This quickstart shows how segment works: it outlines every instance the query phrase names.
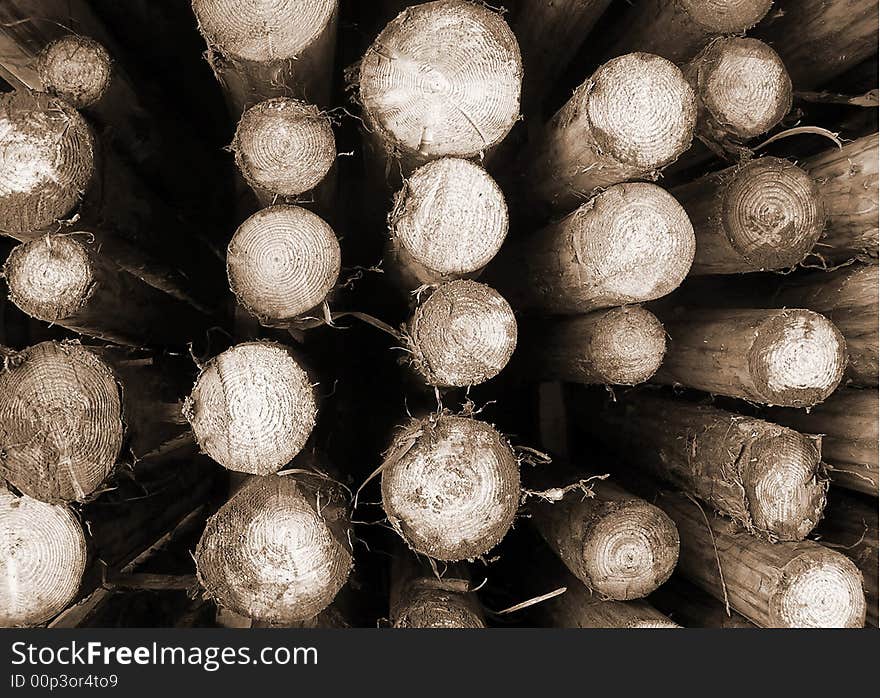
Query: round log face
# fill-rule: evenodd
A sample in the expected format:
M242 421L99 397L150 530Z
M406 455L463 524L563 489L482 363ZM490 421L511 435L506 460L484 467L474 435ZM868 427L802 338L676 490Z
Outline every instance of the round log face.
M314 105L288 98L276 98L261 102L247 110L240 119L232 145L238 167L248 184L255 189L286 197L297 196L311 190L320 183L332 166L336 157L335 139L329 119Z
M44 503L26 496L17 497L5 490L0 492L0 627L29 626L40 624L54 617L73 601L78 591L87 561L87 546L81 526L69 509L63 506Z
M362 60L359 77L360 98L367 118L390 152L417 154L428 159L449 155L473 157L494 146L506 136L519 116L522 64L516 38L499 14L481 5L463 0L439 0L409 7L385 27Z
M88 107L101 99L110 83L112 70L110 56L101 44L87 37L76 35L68 35L49 44L40 55L38 62L38 72L46 91L63 99L77 109Z
M419 588L416 581L413 589L408 591L406 600L396 611L393 624L394 628L485 628L484 623L466 596L459 593L432 588Z
M325 29L337 12L338 0L193 0L193 8L201 30L210 45L215 47L223 54L232 58L258 62L264 62L296 58L303 50L310 46Z
M60 99L45 94L17 91L0 96L0 230L17 236L48 227L71 211L79 202L92 176L94 164L92 135L85 121L77 111Z
M633 385L647 381L658 369L665 353L666 337L662 324L651 312L639 306L630 306L610 310L604 313L591 330L587 346L583 353L590 382L594 381L597 374L606 384Z
M414 550L439 560L452 561L474 558L488 551L502 539L512 524L518 507L520 492L519 467L514 453L504 437L488 424L469 418L443 415L416 422L395 440L382 473L382 496L383 506L390 522Z
M207 591L220 605L256 620L279 623L308 620L328 606L345 583L352 565L352 558L342 531L347 526L342 499L334 489L313 489L292 476L253 478L209 520L196 551L196 564L200 580Z
M120 388L112 371L98 356L75 343L45 342L26 349L0 375L0 393L5 397L0 403L0 474L22 492L47 502L82 500L96 489L111 472L120 453L123 437L123 418Z
M486 285L471 281L462 280L451 282L442 286L417 308L410 323L409 330L414 365L429 385L449 387L475 385L493 378L506 366L516 346L517 324L511 307L498 293Z
M681 5L687 13L691 20L703 27L709 34L741 33L757 24L768 12L772 4L772 0L681 0Z
M303 447L314 426L317 412L313 389L306 372L284 346L272 343L251 342L237 345L219 355L206 364L184 406L184 414L190 423L199 446L211 457L229 470L260 475L274 473L291 460Z

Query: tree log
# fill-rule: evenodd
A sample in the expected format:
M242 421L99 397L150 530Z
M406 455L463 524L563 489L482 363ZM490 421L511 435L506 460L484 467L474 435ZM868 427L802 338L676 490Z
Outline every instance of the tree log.
M390 619L394 628L485 628L482 608L475 594L470 591L470 578L465 567L460 564L446 569L440 579L418 561L408 550L400 551L392 560L390 602Z
M735 611L726 609L725 605L701 589L682 579L676 574L671 579L656 590L648 599L650 603L673 620L687 627L700 628L754 628L757 627Z

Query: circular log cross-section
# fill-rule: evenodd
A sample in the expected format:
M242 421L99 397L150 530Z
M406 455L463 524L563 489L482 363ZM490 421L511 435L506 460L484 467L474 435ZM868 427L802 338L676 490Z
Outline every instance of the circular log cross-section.
M87 546L81 525L67 507L45 503L26 496L18 498L8 491L0 490L0 627L33 626L49 620L67 607L76 598L87 563Z
M116 463L123 442L123 411L119 384L113 371L94 353L76 343L45 342L28 348L7 362L7 369L0 373L0 475L25 494L49 502L83 500L105 480Z
M301 207L289 205L279 205L260 210L241 224L229 244L227 252L227 269L230 286L241 304L265 326L283 325L294 321L303 314L321 304L336 284L341 266L341 254L338 241L331 227L319 216Z
M282 623L311 619L327 607L347 580L353 562L345 534L347 526L344 498L335 486L323 479L318 487L311 483L318 477L298 476L269 476L250 480L209 520L197 547L195 558L199 579L209 595L225 608L259 621Z
M87 107L99 101L109 86L112 74L111 59L106 49L98 42L87 37L76 35L68 35L49 44L40 55L38 61L38 72L46 92L61 98L77 109Z
M80 201L93 174L94 162L94 144L90 129L81 115L61 99L44 94L17 91L0 96L0 231L20 239L28 238L32 232L49 226L72 211Z
M506 366L515 348L517 339L517 324L512 310L506 300L490 287L473 281L462 280L451 282L440 287L417 308L408 326L408 337L414 366L429 385L443 387L476 385L494 377Z
M459 591L444 589L441 580L422 578L410 581L406 588L400 590L392 611L393 628L484 628L485 624L475 604L468 594Z
M360 99L367 123L385 152L402 158L405 170L434 158L445 156L475 157L492 148L506 136L519 117L522 71L521 57L516 39L500 14L482 5L464 0L439 0L409 7L389 23L367 51L360 65L359 82Z
M520 488L519 465L511 446L499 432L484 422L464 417L443 415L414 422L395 439L382 472L382 501L388 520L414 550L438 560L455 561L479 557L500 542L512 524L519 504Z
M336 157L335 139L329 119L314 105L288 98L275 98L261 102L245 111L238 124L232 146L238 168L249 185L257 191L284 197L294 197L309 191L319 184L333 165Z
M307 374L288 349L279 344L264 342L250 342L237 345L215 357L204 366L184 407L184 414L191 425L197 442L206 453L229 470L260 475L272 474L289 462L302 449L314 426L317 411L313 389Z

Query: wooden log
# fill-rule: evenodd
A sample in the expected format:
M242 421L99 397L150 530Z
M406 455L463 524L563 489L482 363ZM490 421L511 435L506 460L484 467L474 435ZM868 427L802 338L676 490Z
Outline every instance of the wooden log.
M109 347L87 348L75 342L50 342L35 345L15 354L0 375L0 393L5 397L0 403L0 476L25 494L48 502L85 500L107 479L124 450L135 461L179 438L189 440L184 423L179 414L180 384L172 374L155 365L152 360Z
M816 244L825 225L825 212L817 186L805 171L785 160L772 157L762 157L702 177L690 183L672 189L671 193L684 207L693 225L697 241L697 247L691 274L732 274L755 271L785 269L799 264Z
M518 460L506 438L487 423L474 419L441 413L413 420L396 436L383 464L381 478L382 503L389 522L413 550L438 560L456 561L478 557L493 548L504 536L512 525L519 504L520 482Z
M329 106L338 14L338 0L201 0L193 0L193 9L201 32L208 46L208 61L223 89L232 115L236 119L249 106L273 97L292 97L325 107Z
M190 305L151 286L120 268L100 254L95 247L68 235L51 235L20 244L12 250L3 267L10 300L23 312L39 320L61 326L82 334L128 346L183 344L200 338L209 326L209 319Z
M395 197L393 208L388 217L389 237L384 254L384 267L398 285L407 290L414 290L425 284L434 284L458 278L477 276L498 252L508 232L508 211L503 192L491 176L480 166L460 158L443 158L421 166L409 177Z
M549 314L576 314L659 298L673 291L686 276L694 253L693 230L685 212L675 199L656 185L644 183L627 183L610 187L560 221L553 223L528 239L513 241L502 250L489 278L510 301L514 308Z
M550 121L526 154L527 166L525 181L530 196L558 211L570 211L599 189L632 179L656 179L661 169L672 162L690 147L696 122L697 109L695 95L679 68L663 58L645 53L634 53L612 59L600 67L577 89L569 100Z
M823 403L808 411L782 408L767 410L766 415L768 419L805 433L822 435L822 455L828 466L829 475L834 485L864 493L874 497L878 496L878 421L878 398L876 389L861 390L850 388L843 388L834 393Z
M849 559L812 541L770 543L743 532L736 532L729 521L704 511L694 502L681 494L663 493L655 502L676 522L681 538L681 548L678 571L690 581L722 602L726 599L732 608L760 627L783 628L843 628L864 626L866 607L860 572Z
M527 340L523 349L527 366L535 369L539 377L546 380L557 380L588 384L634 385L648 380L660 366L666 350L666 336L663 326L652 313L640 306L625 306L542 323L526 334Z
M290 461L302 449L314 426L317 411L315 394L307 373L287 347L273 342L246 342L236 345L212 359L204 365L183 410L198 443L208 455L229 470L260 475L274 473Z
M663 364L652 378L652 382L670 385L682 385L712 393L736 397L768 405L795 407L809 407L823 401L837 388L843 377L847 359L847 345L842 333L825 317L810 310L798 309L719 309L681 309L674 315L661 314L669 340Z
M75 108L82 109L100 101L109 87L111 80L111 58L105 47L95 40L88 37L76 35L68 35L52 42L45 47L39 57L37 70L45 91L62 99Z
M810 89L826 83L877 52L876 40L878 5L877 0L846 0L842 2L830 2L826 0L777 0L774 8L754 32L756 36L772 45L788 66L796 89Z
M485 628L482 608L475 594L470 591L470 578L465 567L460 565L446 569L440 578L417 560L409 551L399 551L392 560L389 617L394 628Z
M516 346L517 338L517 324L512 310L504 298L490 287L473 281L459 280L442 285L417 307L407 324L405 332L406 344L411 353L411 364L428 385L439 387L464 387L485 382L496 376L508 363Z
M293 475L251 478L209 521L197 547L195 557L198 576L208 595L220 605L256 620L283 623L310 619L329 605L347 580L353 563L348 535L349 523L346 498L341 488L324 476L310 473L301 473Z
M375 160L384 161L397 158L405 175L430 160L445 156L475 158L488 152L504 138L518 119L523 71L519 48L515 37L500 14L483 5L465 0L439 0L408 7L386 26L364 55L359 67L358 92Z
M878 626L878 553L878 515L876 502L841 492L832 491L825 517L816 531L816 540L833 550L838 550L852 560L862 573L867 606L866 611L866 623L874 627Z
M682 579L676 574L671 579L656 590L648 599L650 603L673 620L687 627L700 628L756 628L754 624L735 611L727 609L724 604L701 589Z
M826 210L827 222L823 235L812 252L830 264L843 264L853 259L878 264L878 152L878 133L858 139L839 148L834 148L804 161L803 166L816 182Z
M589 494L578 488L563 493L561 499L536 497L529 508L532 522L548 545L582 583L598 597L622 601L643 598L669 579L676 565L679 545L678 534L673 523L661 510L611 481L591 481Z
M264 326L291 327L311 311L318 312L337 283L341 267L341 251L334 231L322 218L304 208L291 205L276 205L259 211L244 221L232 237L227 250L227 270L230 287L241 305Z
M758 419L750 418L715 408L643 393L619 396L616 403L607 405L589 419L578 419L581 428L612 448L616 455L675 487L708 503L710 507L728 516L751 533L775 540L801 540L812 530L822 515L828 485L822 474L820 439Z

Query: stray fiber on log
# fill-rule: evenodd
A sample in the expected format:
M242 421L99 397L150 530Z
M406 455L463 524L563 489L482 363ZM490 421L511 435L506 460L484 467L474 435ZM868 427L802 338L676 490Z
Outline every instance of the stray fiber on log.
M668 580L677 563L679 544L678 533L673 523L659 508L606 480L590 482L591 495L575 488L559 499L544 499L537 496L529 507L532 522L549 546L584 585L599 597L625 601L644 597Z
M428 385L439 387L463 387L482 383L494 377L507 365L516 346L517 338L517 324L512 309L504 298L489 286L468 280L457 280L442 285L417 307L406 327L406 345L411 354L412 365Z
M666 350L666 334L662 325L652 313L640 306L623 307L597 311L581 316L551 320L536 327L528 334L524 353L528 365L535 368L542 379L566 381L587 384L633 385L649 380L660 366Z
M237 167L248 184L254 191L262 205L270 205L277 198L294 198L312 190L325 178L336 160L336 143L330 119L312 104L289 98L274 98L259 103L245 111L238 123L232 145Z
M760 627L779 628L850 628L864 626L866 608L861 573L847 557L811 541L770 543L744 532L736 532L730 521L706 511L683 495L663 492L655 501L676 523L681 539L681 551L677 570L687 579L722 602L728 601L731 607Z
M390 620L394 628L484 628L485 624L481 605L475 594L470 591L470 579L465 568L458 566L445 569L442 577L438 577L431 569L426 567L407 550L402 550L392 560L391 584L389 610Z
M736 397L768 405L792 407L809 407L825 400L840 385L847 363L847 344L842 334L829 319L808 309L705 309L681 308L673 315L661 314L668 337L667 350L663 363L653 377L652 382L676 386L681 385L711 393Z
M101 255L97 248L69 234L42 237L19 245L12 250L3 267L10 300L23 312L42 321L62 326L79 333L123 345L182 344L197 339L209 326L209 319L190 305L147 284Z
M87 545L81 524L66 506L45 503L26 496L19 497L0 487L0 627L14 627L38 625L54 617L74 600L80 587L88 556Z
M757 24L769 11L774 0L636 0L619 25L619 38L612 50L613 55L633 51L644 51L657 54L677 63L682 63L692 58L712 37L723 34L742 34Z
M382 502L389 522L413 550L438 560L455 561L479 557L499 543L513 524L520 498L520 477L517 457L505 437L490 425L479 420L442 413L413 421L396 436L382 467L381 480Z
M86 500L113 471L125 445L134 462L186 434L185 422L179 417L179 392L175 381L148 360L111 347L87 348L76 342L50 342L33 345L7 358L4 370L0 374L0 475L21 492L48 502Z
M492 177L481 166L460 158L443 158L421 166L409 177L395 197L393 208L388 217L390 235L385 252L385 266L388 273L403 287L412 290L426 284L432 284L465 276L476 276L495 256L503 244L508 231L508 208L503 193Z
M815 246L813 254L830 264L842 264L854 259L876 264L878 260L878 147L878 133L858 139L839 148L835 147L803 162L803 166L817 184L826 212L827 222L823 236Z
M580 314L598 309L657 299L673 291L687 275L693 258L695 246L692 226L685 212L674 198L658 186L646 183L626 183L610 187L560 221L521 241L512 241L502 250L491 276L501 291L515 308L550 314Z
M46 92L61 98L73 107L80 109L90 106L102 98L111 82L112 62L109 54L103 45L88 37L72 34L53 41L45 47L38 59L37 70Z
M696 253L690 274L733 274L756 271L788 269L802 262L818 241L824 227L826 218L821 196L816 185L805 171L785 160L773 157L762 157L702 177L690 183L672 189L671 193L684 207L693 225L697 240Z
M527 152L526 184L529 195L557 210L568 211L582 203L598 189L633 179L656 179L663 167L671 163L690 147L697 117L696 96L679 68L661 57L645 53L634 53L615 58L601 66L575 92L544 128L534 145Z
M208 61L223 89L233 117L237 118L247 107L268 98L290 96L323 106L328 106L330 96L339 0L193 0L193 9L201 32L208 46Z
M801 540L812 530L821 517L828 485L822 474L820 439L799 433L772 423L710 407L652 395L643 390L640 394L621 396L588 419L580 418L577 423L599 440L610 446L622 460L644 470L676 487L705 501L714 509L728 516L750 532L775 540ZM679 531L683 544L684 533Z
M865 493L874 497L878 497L878 396L876 388L862 390L851 388L844 388L837 391L821 404L814 407L809 411L782 408L766 410L766 418L804 433L822 435L822 448L823 460L827 462L829 475L834 485Z
M314 390L306 372L287 347L273 342L247 342L233 346L205 364L183 409L184 415L191 425L197 442L208 455L229 470L259 475L274 473L293 459L305 444L315 424L317 410Z
M321 305L336 285L341 267L341 250L334 231L321 217L301 207L290 205L277 205L258 211L243 222L232 237L227 250L227 270L230 287L241 305L263 325L282 327L296 325L299 318Z
M353 563L348 536L347 500L341 488L316 472L251 478L208 522L195 553L198 576L208 595L220 605L255 620L282 623L311 619L328 606L347 580Z
M440 0L408 7L386 26L360 61L358 81L359 98L376 158L399 158L404 175L422 163L444 156L477 157L489 151L505 137L519 117L521 85L523 72L519 48L515 37L500 14L483 5L465 0Z
M686 627L701 628L755 628L756 626L737 612L726 608L723 602L719 601L706 592L676 575L674 576L650 595L648 601L662 612L667 614L670 618Z

